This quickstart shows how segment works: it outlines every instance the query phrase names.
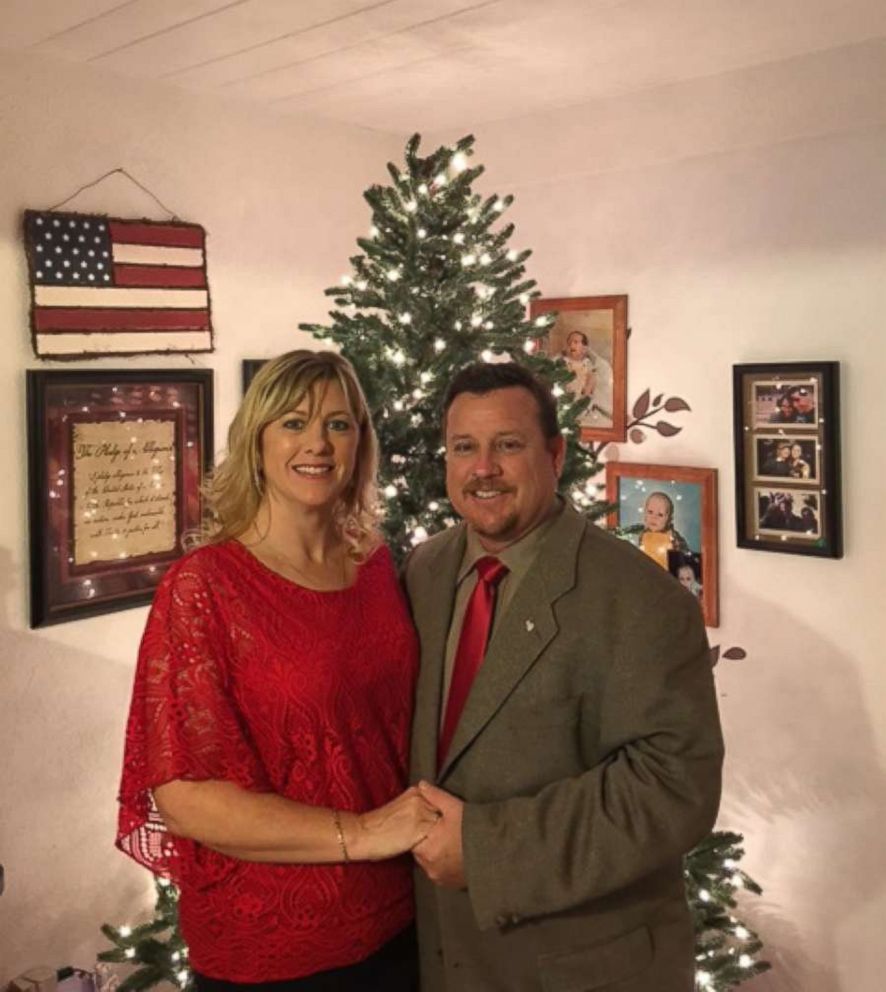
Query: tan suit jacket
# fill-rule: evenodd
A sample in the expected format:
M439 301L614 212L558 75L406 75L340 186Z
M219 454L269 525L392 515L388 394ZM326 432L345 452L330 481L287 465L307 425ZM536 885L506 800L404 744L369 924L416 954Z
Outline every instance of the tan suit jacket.
M545 537L534 563L496 627L441 771L435 769L442 669L457 572L466 545L464 523L420 544L406 563L405 580L423 650L412 744L412 778L432 780L465 801L463 839L467 892L438 888L417 871L417 898L423 992L691 992L693 988L693 933L683 887L682 856L711 830L719 802L722 741L706 637L697 601L664 571L632 546L607 534L567 506Z

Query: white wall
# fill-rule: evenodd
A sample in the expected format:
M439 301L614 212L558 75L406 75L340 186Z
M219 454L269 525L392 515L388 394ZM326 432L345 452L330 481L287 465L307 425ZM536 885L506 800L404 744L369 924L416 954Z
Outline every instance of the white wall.
M369 212L360 194L371 182L384 181L384 163L399 154L402 142L364 130L268 118L234 105L149 89L138 84L21 57L0 58L0 308L0 430L5 482L0 491L0 860L6 867L6 892L0 899L0 984L34 964L93 966L97 949L108 946L97 930L101 922L126 923L153 904L149 876L112 847L123 730L134 659L147 611L136 609L29 632L27 621L27 549L24 369L52 367L31 355L28 326L26 270L20 238L21 210L51 206L108 170L122 165L182 217L203 224L208 231L208 268L217 341L216 354L195 356L195 364L216 369L216 442L219 447L240 393L240 358L270 356L310 340L295 329L299 320L323 320L328 302L321 292L343 272L357 236L369 228ZM165 214L141 192L117 177L75 200L74 209L162 219ZM190 367L186 356L71 363L107 367Z
M764 898L744 900L744 914L761 932L776 970L747 987L784 992L872 992L883 987L882 925L886 914L886 803L886 674L883 666L886 533L881 521L886 448L882 397L886 347L886 43L871 43L764 67L475 128L478 160L487 165L486 192L515 193L516 244L534 249L531 270L545 296L629 293L629 398L648 386L687 398L694 412L678 417L686 429L676 437L620 447L621 460L717 467L720 481L721 628L709 631L713 643L744 646L747 660L720 663L717 673L728 752L721 826L745 832L745 867L765 888ZM837 561L736 549L730 367L741 362L830 359L842 362L846 557Z

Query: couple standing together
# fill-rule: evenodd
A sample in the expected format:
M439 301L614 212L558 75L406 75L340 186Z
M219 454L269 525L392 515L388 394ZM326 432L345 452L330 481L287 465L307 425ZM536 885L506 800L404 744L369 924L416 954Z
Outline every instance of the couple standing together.
M404 564L402 588L377 530L375 508L376 440L363 395L349 363L331 352L295 351L268 363L256 375L230 428L228 454L209 483L212 524L199 548L173 564L159 586L142 641L127 732L118 846L180 887L180 922L198 992L413 991L428 992L692 992L695 944L684 892L681 857L711 829L718 806L722 743L704 628L695 600L644 554L598 529L556 494L565 450L549 388L516 364L469 365L450 384L442 412L448 495L462 522L416 547Z

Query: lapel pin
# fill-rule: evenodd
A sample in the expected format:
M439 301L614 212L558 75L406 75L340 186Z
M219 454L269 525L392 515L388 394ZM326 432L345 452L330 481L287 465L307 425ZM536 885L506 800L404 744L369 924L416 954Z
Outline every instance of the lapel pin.
M535 624L530 618L525 621L525 627L527 632L532 632L535 628Z

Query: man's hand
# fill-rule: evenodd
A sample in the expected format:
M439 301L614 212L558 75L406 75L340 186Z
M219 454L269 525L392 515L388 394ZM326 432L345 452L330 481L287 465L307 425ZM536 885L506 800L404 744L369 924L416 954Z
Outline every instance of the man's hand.
M463 865L462 831L463 802L454 796L422 780L418 785L419 791L425 800L440 812L440 819L430 830L425 838L413 848L414 857L429 879L439 886L462 889L466 887Z

